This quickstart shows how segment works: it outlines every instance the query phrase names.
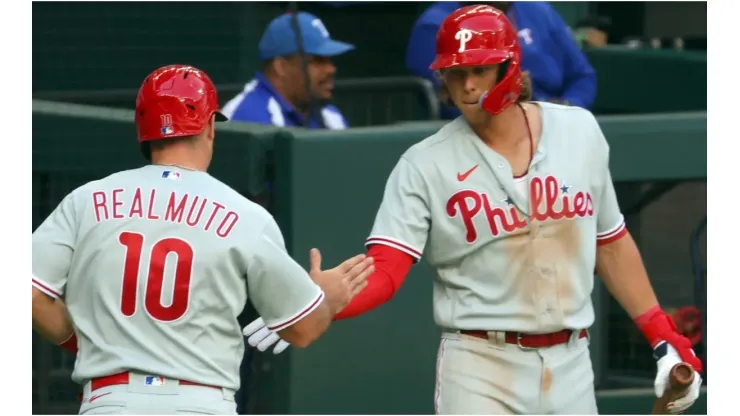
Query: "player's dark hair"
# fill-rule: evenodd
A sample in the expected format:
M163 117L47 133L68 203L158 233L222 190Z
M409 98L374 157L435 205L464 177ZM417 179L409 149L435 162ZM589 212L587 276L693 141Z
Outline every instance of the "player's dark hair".
M277 58L273 58L265 60L258 62L258 70L263 73L267 73L271 71L273 64ZM295 53L297 54L293 54L279 57L289 61L299 57L299 54Z

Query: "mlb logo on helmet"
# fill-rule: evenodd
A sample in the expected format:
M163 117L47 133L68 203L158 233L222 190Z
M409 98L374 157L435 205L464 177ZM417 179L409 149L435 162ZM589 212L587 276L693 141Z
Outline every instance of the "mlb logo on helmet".
M161 130L161 134L166 135L173 134L174 130L172 126L172 118L170 114L164 114L160 116L161 118L162 125Z
M162 386L165 384L165 380L163 377L157 376L146 376L145 379L145 383L146 385L155 386Z

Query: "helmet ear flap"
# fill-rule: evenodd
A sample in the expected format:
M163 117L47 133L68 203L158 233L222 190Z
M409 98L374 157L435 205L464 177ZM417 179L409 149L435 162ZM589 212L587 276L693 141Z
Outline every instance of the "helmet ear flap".
M517 60L508 59L499 66L499 71L497 83L493 87L493 88L482 96L480 102L483 109L494 115L499 114L510 105L517 101L521 92L521 86L522 76Z
M512 60L508 59L500 64L499 64L497 73L496 84L498 84L503 79L507 72L511 61Z

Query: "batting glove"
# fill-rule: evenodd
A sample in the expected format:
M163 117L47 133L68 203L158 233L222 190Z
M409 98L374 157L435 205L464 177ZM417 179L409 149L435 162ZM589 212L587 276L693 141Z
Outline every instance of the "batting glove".
M674 365L685 362L674 347L665 341L658 344L654 350L654 355L657 360L657 373L654 384L656 397L662 397L668 384L671 371ZM695 372L694 380L685 396L673 402L668 404L667 409L671 414L681 413L690 407L699 397L702 380L700 373Z
M279 354L289 347L289 343L281 339L278 334L268 329L263 319L260 317L247 325L243 330L243 335L248 337L248 344L262 352L266 351L270 346L277 343L277 344L273 350L273 354Z

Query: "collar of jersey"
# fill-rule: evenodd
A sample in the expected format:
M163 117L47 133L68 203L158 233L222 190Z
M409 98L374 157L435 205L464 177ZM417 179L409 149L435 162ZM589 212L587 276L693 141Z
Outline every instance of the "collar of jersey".
M151 165L156 167L173 168L178 168L183 170L196 172L200 171L200 170L193 168L179 165L171 164L158 164L152 163Z

